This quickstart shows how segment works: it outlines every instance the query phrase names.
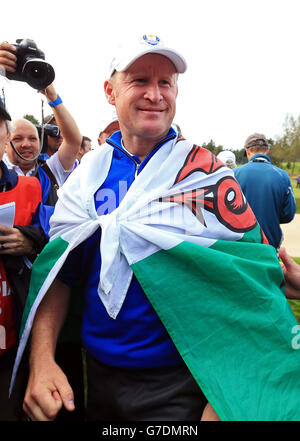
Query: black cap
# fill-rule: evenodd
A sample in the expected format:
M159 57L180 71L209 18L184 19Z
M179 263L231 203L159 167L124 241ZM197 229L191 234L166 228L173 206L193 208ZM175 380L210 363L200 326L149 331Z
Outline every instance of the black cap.
M5 119L11 121L11 118L8 112L6 111L5 106L1 99L0 100L0 115Z

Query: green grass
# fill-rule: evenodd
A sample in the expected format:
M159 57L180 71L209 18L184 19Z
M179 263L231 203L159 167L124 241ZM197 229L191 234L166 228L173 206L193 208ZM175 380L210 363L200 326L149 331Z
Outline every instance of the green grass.
M294 170L291 169L293 167L287 168L287 163L282 163L282 167L285 171L286 170L290 177L292 184L295 196L297 208L296 212L299 213L300 213L300 187L298 188L296 188L297 182L297 176L299 176L300 174L300 162L296 162L295 165ZM293 174L292 175L292 170L293 172Z
M282 164L282 168L288 172L291 177L293 172L293 176L295 177L299 176L300 172L300 162L296 162L293 170L292 168L292 164L290 164L290 168L287 168L288 163L284 162Z
M300 325L300 300L291 300L289 299L288 301L291 307L296 319ZM300 265L300 257L297 257L293 259Z
M291 177L294 193L295 196L297 209L296 210L297 213L300 213L300 187L298 188L296 188L296 183L295 179L292 179Z

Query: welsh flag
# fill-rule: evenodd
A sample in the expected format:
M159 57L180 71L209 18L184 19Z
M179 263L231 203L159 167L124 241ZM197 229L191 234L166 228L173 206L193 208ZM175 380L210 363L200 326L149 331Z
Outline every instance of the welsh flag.
M268 244L231 171L206 150L185 141L169 140L151 159L132 185L119 205L107 215L96 213L94 201L95 193L103 184L111 166L113 148L108 145L87 155L59 192L59 199L51 223L51 240L34 264L30 291L24 314L20 343L11 386L23 351L29 336L36 309L71 250L87 238L100 227L102 231L100 247L102 263L99 280L98 293L109 315L117 320L132 277L134 273L172 339L188 368L221 419L225 421L300 421L300 353L292 345L296 320L284 295L284 277L274 248ZM103 200L109 194L103 189Z

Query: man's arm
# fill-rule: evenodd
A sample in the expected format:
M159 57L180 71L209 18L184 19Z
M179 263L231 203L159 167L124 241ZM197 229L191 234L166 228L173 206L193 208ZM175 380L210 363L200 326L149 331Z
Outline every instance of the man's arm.
M78 154L82 140L82 136L75 121L72 116L63 103L62 103L52 108L55 119L58 126L61 132L63 139L62 143L58 150L59 159L65 171L72 170L75 163L76 158ZM48 101L55 101L58 96L53 84L51 84L43 91Z
M56 278L41 303L37 311L32 330L31 350L30 359L30 372L29 379L23 405L24 410L32 420L45 421L53 420L63 405L69 411L74 410L74 399L73 392L64 373L55 361L55 351L57 339L67 313L70 295L70 288Z
M285 175L286 179L285 188L284 202L281 208L280 217L280 223L287 223L292 221L296 212L296 203L293 191L292 185L289 178L287 174Z

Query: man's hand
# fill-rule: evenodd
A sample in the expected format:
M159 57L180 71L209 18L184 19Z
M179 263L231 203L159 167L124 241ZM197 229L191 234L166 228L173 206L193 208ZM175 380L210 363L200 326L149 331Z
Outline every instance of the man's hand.
M55 362L55 351L57 339L67 313L70 295L70 288L58 279L55 279L39 306L32 326L31 337L30 374L26 393L23 406L24 410L31 419L36 420L44 420L49 421L54 419L63 405L69 412L75 410L73 392L64 373L61 369Z
M288 254L284 248L279 248L279 256L283 262L280 263L285 276L286 283L285 292L287 298L294 299L300 299L300 267Z
M16 47L13 45L6 42L2 42L1 44L0 42L0 66L6 70L6 71L13 72L16 70L16 63L17 59L15 55L8 51L16 51Z
M17 256L22 255L29 255L34 254L34 247L33 242L20 231L16 228L11 228L0 224L0 255L6 254L7 255L13 255Z
M38 92L43 94L47 99L49 101L55 101L57 99L58 95L54 87L53 83L48 86L47 87L46 89L42 90L38 90Z
M49 421L54 420L63 405L68 411L72 411L75 409L73 392L69 384L65 375L58 365L53 361L48 361L38 360L38 366L31 366L31 370L23 405L24 410L31 420L36 421Z

